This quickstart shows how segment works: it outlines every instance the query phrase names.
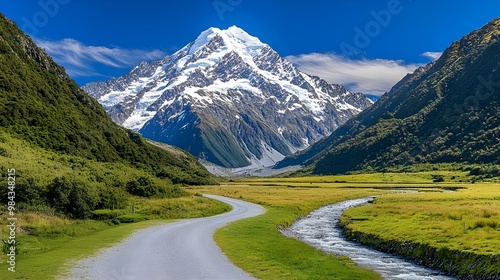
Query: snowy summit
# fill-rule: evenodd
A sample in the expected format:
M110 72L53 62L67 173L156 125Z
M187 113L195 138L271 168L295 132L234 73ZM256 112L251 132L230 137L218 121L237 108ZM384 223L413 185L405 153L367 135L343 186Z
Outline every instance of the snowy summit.
M210 28L200 34L197 39L177 52L158 61L143 62L126 75L103 82L91 83L83 88L104 106L115 122L134 130L151 139L180 147L190 152L199 158L225 167L270 166L292 153L306 148L313 143L332 133L338 126L373 103L360 93L350 93L342 85L329 84L320 78L308 75L298 70L288 61L279 56L271 47L237 27L233 26L225 30Z

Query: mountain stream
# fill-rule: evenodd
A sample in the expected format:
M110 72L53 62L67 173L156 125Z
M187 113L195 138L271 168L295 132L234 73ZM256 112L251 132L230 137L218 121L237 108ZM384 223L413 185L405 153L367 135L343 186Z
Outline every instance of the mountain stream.
M293 223L292 226L282 231L285 236L295 238L312 246L326 252L349 257L360 266L375 271L385 279L431 280L456 279L444 275L437 271L431 270L413 263L407 261L399 257L380 252L353 241L347 240L342 231L339 225L340 218L344 210L353 207L364 205L373 200L373 196L359 199L349 200L334 204L322 207L313 211L307 216L300 219Z

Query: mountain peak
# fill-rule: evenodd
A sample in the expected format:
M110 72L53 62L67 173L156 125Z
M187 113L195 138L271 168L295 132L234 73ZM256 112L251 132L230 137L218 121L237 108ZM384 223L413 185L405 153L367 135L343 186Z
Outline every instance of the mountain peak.
M247 45L248 46L265 46L258 38L250 35L242 29L234 25L227 29L222 31L223 33L233 40L236 40L243 44Z
M221 38L227 48L238 53L247 53L252 55L252 56L256 54L255 50L259 50L266 46L266 44L262 43L258 38L250 35L242 29L234 25L224 30L215 27L211 27L201 33L190 47L189 50L189 54L191 55L201 49L206 45L213 39L217 37Z
M301 72L267 45L234 25L224 30L213 27L202 32L197 39L172 55L162 60L141 65L125 76L103 83L93 83L83 88L101 102L116 122L139 133L148 138L183 148L201 159L227 167L270 166L295 151L305 149L311 144L328 135L341 124L372 104L362 94L349 92L341 86L329 84L325 81Z

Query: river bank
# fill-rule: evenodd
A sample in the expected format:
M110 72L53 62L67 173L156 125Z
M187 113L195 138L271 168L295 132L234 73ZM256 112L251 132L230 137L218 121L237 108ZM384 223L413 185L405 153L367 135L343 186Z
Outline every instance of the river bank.
M453 275L459 279L470 280L500 280L500 265L496 266L496 270L492 270L494 264L500 264L500 257L496 255L480 255L468 252L452 250L445 247L439 248L432 247L426 244L422 244L404 240L387 240L377 237L376 235L355 231L349 228L349 224L342 224L345 235L348 239L354 242L358 242L382 252L400 256L426 267L442 271L449 275Z
M354 207L366 204L374 198L372 197L365 197L365 198L349 200L338 203L325 206L315 210L305 217L295 222L289 227L281 231L286 236L298 239L314 247L326 252L349 257L360 266L370 269L378 273L385 279L430 279L434 280L449 279L454 279L435 270L429 269L396 256L380 252L348 239L344 234L340 224L340 218L344 210Z

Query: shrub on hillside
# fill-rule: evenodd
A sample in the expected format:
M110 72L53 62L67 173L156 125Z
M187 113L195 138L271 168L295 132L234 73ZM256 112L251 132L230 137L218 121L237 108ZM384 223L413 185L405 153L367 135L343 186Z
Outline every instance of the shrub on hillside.
M99 198L97 191L89 186L87 186L82 182L64 177L57 177L47 186L47 194L46 196L49 204L62 213L72 218L89 218L92 216L92 212L98 204Z
M130 181L126 184L126 188L127 192L133 195L144 197L156 197L160 198L175 197L179 197L185 195L185 192L177 186L169 185L170 181L164 181L164 184L158 184L154 182L151 178L142 176L134 180Z
M99 193L99 201L96 207L98 209L119 209L124 208L127 206L129 198L130 197L128 193L122 189L117 187L108 186L100 188Z

